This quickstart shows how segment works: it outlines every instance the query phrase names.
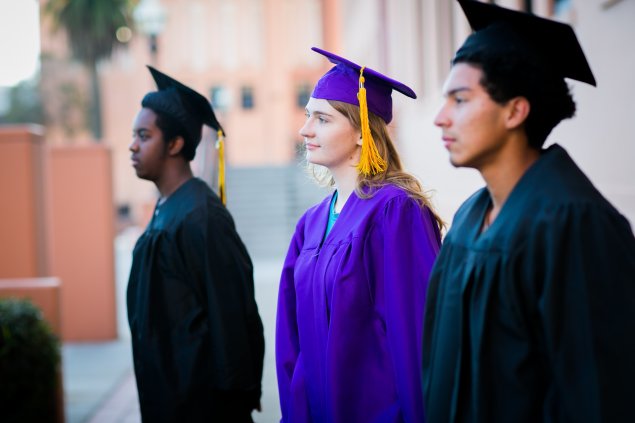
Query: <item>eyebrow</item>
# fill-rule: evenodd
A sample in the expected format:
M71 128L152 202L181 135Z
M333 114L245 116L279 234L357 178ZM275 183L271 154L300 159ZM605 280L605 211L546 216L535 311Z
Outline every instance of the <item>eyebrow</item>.
M454 88L445 93L445 97L448 97L456 94L463 91L471 91L471 88L466 86L459 86L461 87Z
M331 117L332 117L332 115L325 112L319 111L314 111L312 112L307 109L305 109L306 113L310 115L326 116Z

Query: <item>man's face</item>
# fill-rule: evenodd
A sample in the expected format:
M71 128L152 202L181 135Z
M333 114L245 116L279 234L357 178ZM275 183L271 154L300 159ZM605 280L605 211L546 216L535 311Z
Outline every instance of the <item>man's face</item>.
M136 173L139 178L153 181L157 181L162 175L165 162L168 156L167 152L168 146L164 141L162 132L156 125L156 115L151 109L143 108L138 113L133 124L133 140L128 149L132 152L131 161Z
M494 163L505 142L508 131L505 122L506 107L495 102L480 83L483 73L481 69L466 63L459 63L453 66L444 86L445 101L434 122L438 126L442 129L442 139L450 155L450 161L456 167L470 167L482 170L484 166Z

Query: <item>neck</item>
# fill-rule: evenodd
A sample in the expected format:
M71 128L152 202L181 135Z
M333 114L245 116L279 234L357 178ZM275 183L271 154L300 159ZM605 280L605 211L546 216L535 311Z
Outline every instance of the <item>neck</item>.
M539 151L529 146L526 139L510 140L494 161L480 168L479 170L485 181L492 200L492 207L489 217L489 223L493 222L515 186L524 174L539 157L540 153Z
M335 211L339 213L342 209L348 199L355 189L357 182L358 173L356 167L348 165L340 169L329 169L331 172L335 181L335 185L338 192L338 197L335 206Z
M160 178L154 182L162 198L165 199L173 193L184 183L193 177L189 162L187 162L179 165L166 167Z

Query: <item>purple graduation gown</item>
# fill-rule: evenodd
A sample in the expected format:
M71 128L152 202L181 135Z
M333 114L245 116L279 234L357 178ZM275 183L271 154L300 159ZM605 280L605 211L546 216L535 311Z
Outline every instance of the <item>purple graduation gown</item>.
M349 198L331 231L323 241L332 196L308 210L298 222L283 268L279 293L276 333L276 363L283 422L420 422L424 421L420 375L423 313L428 276L439 249L440 235L433 216L427 208L423 208L404 191L392 185L384 185L371 199L360 199L354 192Z

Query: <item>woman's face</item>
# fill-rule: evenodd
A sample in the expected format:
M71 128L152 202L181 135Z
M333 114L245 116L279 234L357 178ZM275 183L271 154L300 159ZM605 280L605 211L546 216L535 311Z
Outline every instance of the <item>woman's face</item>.
M331 106L327 100L311 97L306 107L306 122L299 132L304 139L306 150L306 158L309 163L325 166L332 172L344 167L356 166L359 161L361 138L360 131L353 127L347 117Z

